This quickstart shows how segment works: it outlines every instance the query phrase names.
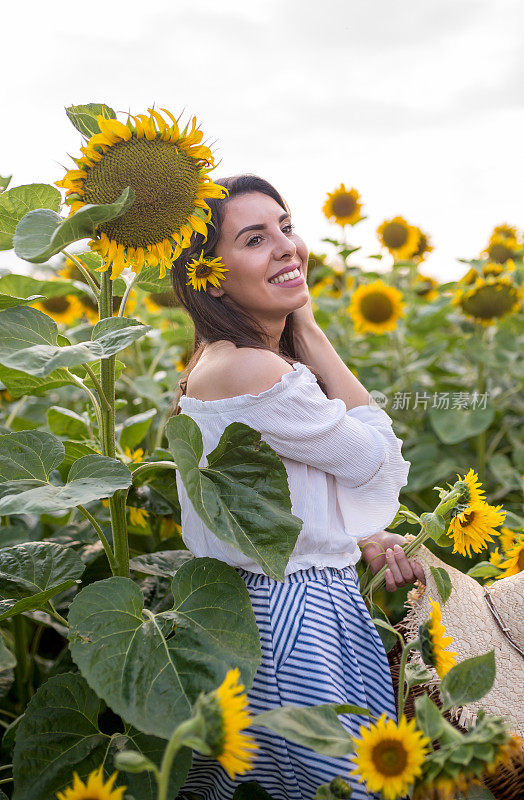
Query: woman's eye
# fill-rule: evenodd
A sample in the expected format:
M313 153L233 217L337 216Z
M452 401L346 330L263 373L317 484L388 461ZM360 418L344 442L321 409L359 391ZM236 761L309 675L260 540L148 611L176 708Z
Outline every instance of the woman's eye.
M291 233L294 229L294 225L295 224L289 223L284 226L283 230L286 231L286 228L289 233ZM247 245L248 246L250 246L255 240L263 238L259 235L255 235L248 240Z

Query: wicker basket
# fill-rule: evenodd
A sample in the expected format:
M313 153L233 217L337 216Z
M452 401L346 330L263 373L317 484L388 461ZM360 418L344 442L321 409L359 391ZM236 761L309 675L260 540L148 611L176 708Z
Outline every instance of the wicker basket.
M484 777L484 784L492 793L497 800L524 800L524 749L519 756L513 759L508 766L500 766L493 775ZM404 712L408 720L415 716L415 699L424 694L428 694L438 707L442 708L439 691L435 688L429 689L423 685L411 687L406 702ZM402 650L399 640L388 654L395 696L397 696ZM449 712L444 712L444 717L456 728L461 731L466 731L456 720L451 718ZM406 631L400 622L395 627L404 638L406 638Z

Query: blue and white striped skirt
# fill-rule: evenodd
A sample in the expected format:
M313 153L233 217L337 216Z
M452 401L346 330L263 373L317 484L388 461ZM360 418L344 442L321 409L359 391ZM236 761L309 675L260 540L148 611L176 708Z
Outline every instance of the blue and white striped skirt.
M328 703L349 703L368 708L376 717L384 713L396 721L396 708L387 656L360 592L356 567L348 566L341 569L331 567L300 570L287 576L283 583L242 569L237 570L247 585L261 636L262 660L248 695L250 710L254 714L283 705L307 706ZM379 798L378 794L366 792L365 785L347 774L355 766L348 757L336 758L319 755L310 749L288 741L265 729L253 726L249 730L259 745L253 769L232 781L217 761L195 752L192 765L182 792L191 791L206 800L231 800L236 787L245 782L256 781L276 800L312 800L319 785L340 774L353 788L353 800ZM339 716L341 723L353 736L358 736L361 724L369 724L369 717L347 714Z

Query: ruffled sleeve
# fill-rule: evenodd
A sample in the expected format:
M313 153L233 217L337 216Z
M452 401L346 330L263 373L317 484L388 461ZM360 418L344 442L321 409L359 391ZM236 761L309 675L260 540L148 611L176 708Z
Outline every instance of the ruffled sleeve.
M394 434L390 417L381 409L366 405L347 410L343 400L326 398L310 369L296 361L294 371L286 373L274 386L258 395L244 395L212 401L201 401L196 398L184 397L180 399L181 410L190 409L190 413L223 413L260 431L262 437L279 456L301 462L331 474L336 480L338 501L347 532L356 538L377 532L392 521L399 506L398 495L401 487L406 484L410 463L404 460L401 454L401 441Z

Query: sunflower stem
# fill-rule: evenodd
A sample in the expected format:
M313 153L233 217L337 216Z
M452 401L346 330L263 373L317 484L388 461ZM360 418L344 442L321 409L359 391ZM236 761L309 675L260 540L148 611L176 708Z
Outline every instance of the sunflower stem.
M478 477L480 482L484 484L485 472L486 448L486 431L485 429L477 435L477 455ZM486 382L484 362L483 359L479 359L478 364L477 390L480 398L485 391L486 389Z
M108 400L103 392L102 387L94 371L93 371L86 362L83 366L86 371L90 377L96 388L102 404L108 410L110 409L110 405Z
M70 372L66 366L65 370L72 381L88 395L93 404L99 429L99 436L101 436L102 428L102 411L99 403L95 395L83 381L77 376Z
M174 731L168 743L163 756L159 775L157 776L158 788L157 800L169 800L168 790L169 788L169 780L171 773L173 762L176 755L182 746L185 738L194 734L198 735L201 731L203 724L202 716L196 716L182 722Z
M11 622L14 644L14 651L16 658L15 677L17 692L17 707L23 711L29 699L29 689L27 680L29 663L28 662L28 638L27 621L20 613L12 618Z
M398 688L398 720L400 721L404 711L405 702L407 698L408 691L405 691L404 687L405 671L409 652L420 645L419 639L417 639L405 645L403 650L400 664Z
M116 354L108 358L101 358L101 387L109 405L101 410L102 425L101 430L101 442L103 454L114 459L116 455L115 434L115 370ZM117 490L109 500L113 540L113 549L115 560L115 574L119 576L130 577L129 556L129 549L125 511L125 498L127 491ZM100 320L112 317L112 286L110 274L110 268L101 273L101 286L99 302L99 314Z
M79 259L78 259L72 254L65 250L61 250L62 254L67 258L73 261L74 263L84 276L87 282L95 294L96 298L98 299L100 295L100 287L96 281Z
M97 521L85 507L81 505L76 506L84 516L87 519L91 522L103 546L111 568L113 575L117 575L117 566L113 552L109 543L101 527Z
M122 318L124 315L126 305L134 284L136 280L137 280L139 276L139 272L134 274L133 278L127 286L124 294L121 301L117 316Z

